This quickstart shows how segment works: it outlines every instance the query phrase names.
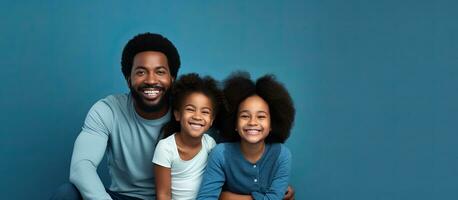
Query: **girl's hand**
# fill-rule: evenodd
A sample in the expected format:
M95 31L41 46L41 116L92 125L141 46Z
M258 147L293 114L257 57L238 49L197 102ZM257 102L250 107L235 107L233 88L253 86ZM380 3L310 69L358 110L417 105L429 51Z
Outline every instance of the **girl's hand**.
M290 186L288 186L287 190L283 199L286 200L294 200L294 193L295 193L294 189Z

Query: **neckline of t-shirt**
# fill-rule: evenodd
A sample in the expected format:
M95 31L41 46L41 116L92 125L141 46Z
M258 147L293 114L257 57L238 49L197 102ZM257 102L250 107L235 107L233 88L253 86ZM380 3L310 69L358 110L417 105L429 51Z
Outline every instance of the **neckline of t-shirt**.
M171 116L171 108L169 108L166 114L160 118L156 119L149 120L142 117L135 111L134 103L132 97L132 96L129 92L128 97L128 101L130 106L131 112L133 112L137 119L142 122L149 125L153 126L156 125L160 125L165 123L169 121Z
M183 160L180 156L178 151L178 147L176 143L175 137L176 133L175 134L174 132L173 137L174 151L176 154L180 162L184 162L185 163L193 161L193 160L197 158L196 157L200 156L200 155L204 150L204 140L205 134L203 134L201 141L202 145L201 143L201 148L198 153L191 158L192 159L187 160Z

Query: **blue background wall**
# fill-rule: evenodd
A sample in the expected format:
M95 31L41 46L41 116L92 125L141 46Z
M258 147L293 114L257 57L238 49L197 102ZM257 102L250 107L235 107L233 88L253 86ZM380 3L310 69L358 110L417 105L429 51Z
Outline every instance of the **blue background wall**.
M148 1L86 1L82 2L40 1L26 2L0 1L0 64L1 68L0 79L0 124L0 193L3 199L47 199L60 184L67 181L70 159L74 141L90 106L99 99L113 93L127 92L127 88L120 71L120 56L122 48L128 39L139 33L148 31L162 33L174 42L181 53L183 66L180 73L197 72L222 78L235 69L246 69L256 77L266 73L274 73L291 90L297 109L296 123L291 137L287 143L295 158L291 182L297 192L297 199L346 199L350 200L384 199L403 200L458 199L458 67L458 1L341 1L325 0L299 1L233 1L229 3L221 1L186 1L171 3Z

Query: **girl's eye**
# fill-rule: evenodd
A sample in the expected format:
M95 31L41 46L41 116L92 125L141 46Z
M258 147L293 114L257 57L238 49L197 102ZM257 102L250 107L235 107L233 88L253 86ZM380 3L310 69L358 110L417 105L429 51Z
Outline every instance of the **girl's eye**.
M245 119L249 118L249 116L247 115L240 115L240 118Z
M262 115L257 117L260 119L265 119L267 117L264 115Z
M193 112L195 110L192 108L187 107L189 108L185 108L185 111Z
M212 113L209 111L202 111L202 113L208 115Z

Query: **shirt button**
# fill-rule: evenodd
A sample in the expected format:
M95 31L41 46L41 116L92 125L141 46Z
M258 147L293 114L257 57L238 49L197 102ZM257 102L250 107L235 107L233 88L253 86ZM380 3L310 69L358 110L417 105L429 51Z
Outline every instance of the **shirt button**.
M255 179L254 178L254 182L257 182L259 180Z
M256 165L253 165L253 168L256 168Z

